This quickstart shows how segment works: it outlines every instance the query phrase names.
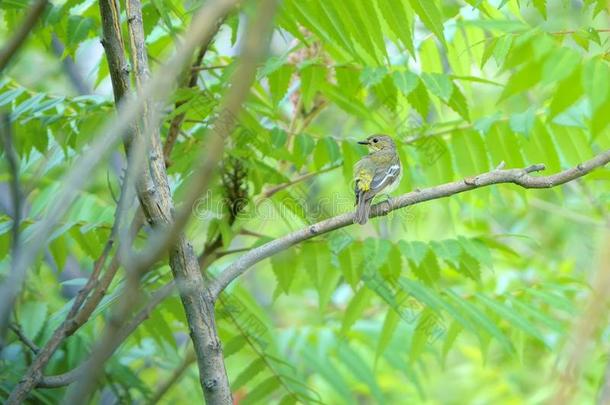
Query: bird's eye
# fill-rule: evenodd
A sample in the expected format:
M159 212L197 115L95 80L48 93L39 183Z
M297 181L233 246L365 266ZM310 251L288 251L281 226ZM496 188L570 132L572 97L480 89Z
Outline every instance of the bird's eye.
M373 140L374 143L377 143L378 141L377 137L376 139L375 137Z

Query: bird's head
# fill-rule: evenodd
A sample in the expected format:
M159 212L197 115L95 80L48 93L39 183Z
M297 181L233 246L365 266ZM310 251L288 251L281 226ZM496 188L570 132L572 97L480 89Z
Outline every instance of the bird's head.
M366 140L357 142L363 145L367 145L370 151L374 151L394 149L396 148L394 141L390 136L381 134L374 134L376 135L369 136Z

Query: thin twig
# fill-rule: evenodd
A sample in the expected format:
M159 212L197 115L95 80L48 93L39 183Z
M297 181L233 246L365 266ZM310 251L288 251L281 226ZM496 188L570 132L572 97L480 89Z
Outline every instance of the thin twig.
M171 152L180 133L186 114L182 113L172 117L163 150L164 159L168 168L171 163ZM192 64L190 70L185 86L189 88L196 88L199 75L198 72L207 68L213 69L211 67L201 66L211 42L214 36L210 36L205 43L201 44L197 55L194 62ZM177 109L187 101L180 100L175 103L174 109ZM218 20L216 31L217 33L226 18Z
M173 293L175 289L175 283L172 281L155 291L146 301L146 306L139 311L131 320L130 322L124 325L117 334L110 349L110 355L136 330L139 325L147 319L157 306ZM75 382L87 368L91 363L91 357L75 368L67 372L58 375L41 377L37 387L44 388L57 388L66 386Z
M44 11L49 0L37 0L35 4L30 8L24 20L15 33L6 43L6 44L0 51L0 72L2 72L19 49L25 42L29 34Z
M38 354L40 350L40 348L25 335L23 331L19 325L15 323L11 323L9 327L15 334L22 343L31 350L34 354Z
M227 65L217 65L199 66L195 66L191 67L191 71L195 72L209 70L220 69L227 68L233 65L229 64L225 64Z
M603 166L610 162L610 149L599 154L593 158L574 167L552 175L536 177L529 174L534 172L544 170L545 165L533 165L523 169L494 170L480 175L462 180L404 194L373 206L370 218L386 215L391 211L420 203L453 195L477 188L503 183L512 183L525 188L551 188L568 182L583 176L595 169ZM215 299L234 280L256 263L296 244L306 240L353 224L354 212L349 212L322 221L269 242L248 252L236 260L221 272L210 288Z
M194 17L189 29L186 33L179 49L166 65L162 66L143 91L143 96L132 98L123 103L121 110L117 117L102 127L93 137L88 149L79 155L71 169L59 182L62 186L48 208L45 216L37 225L37 230L29 241L20 250L20 254L14 257L15 269L4 281L0 287L0 322L4 319L8 319L17 292L21 289L28 269L35 260L43 246L47 245L49 237L54 230L55 226L70 208L84 186L91 178L90 174L125 134L131 124L143 113L145 100L156 99L164 99L174 87L175 79L179 74L197 46L213 33L213 27L216 21L234 7L238 0L217 0L206 2ZM0 323L0 330L5 330L7 325Z
M265 190L260 196L261 199L268 198L272 197L276 193L301 182L311 179L311 178L331 171L341 167L343 165L339 164L314 172L305 174L298 177L292 180Z

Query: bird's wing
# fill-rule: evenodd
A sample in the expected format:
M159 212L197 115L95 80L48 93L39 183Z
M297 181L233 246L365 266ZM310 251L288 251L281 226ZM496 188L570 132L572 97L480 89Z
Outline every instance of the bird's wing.
M400 175L401 169L400 163L397 159L388 166L384 168L378 168L375 173L370 184L370 189L373 193L377 194L388 186L392 184Z

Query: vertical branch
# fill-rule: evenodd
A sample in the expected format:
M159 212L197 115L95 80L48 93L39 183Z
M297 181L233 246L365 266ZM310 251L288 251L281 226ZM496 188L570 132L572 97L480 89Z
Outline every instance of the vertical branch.
M11 276L15 276L19 270L15 264L15 260L21 248L19 238L22 208L22 194L19 181L19 159L14 148L10 116L7 112L0 115L0 136L2 139L4 151L11 175L10 185L13 211L11 258ZM1 314L0 325L0 351L4 346L4 340L9 322L10 314L10 310ZM11 293L9 307L11 309L15 300L21 289L18 284Z
M5 153L11 175L10 187L11 193L13 214L12 235L12 243L11 250L14 258L19 248L19 229L21 221L22 207L22 193L19 180L19 159L14 148L10 117L9 113L3 113L0 117L0 135L2 139Z
M610 292L610 244L604 242L604 246L601 251L602 253L599 258L599 267L594 276L584 312L573 324L568 342L570 346L568 349L565 368L561 371L557 377L558 384L555 394L549 403L565 404L572 403L578 388L578 383L581 377L582 368L585 362L588 348L600 326L607 322L607 305ZM608 399L607 389L602 388L600 403ZM603 240L608 241L607 237Z
M164 158L167 166L170 164L170 155L179 134L186 115L184 112L174 117L171 120L168 132L163 149ZM199 70L195 69L201 66L206 53L213 38L211 36L206 42L202 44L188 74L188 81L186 84L187 87L192 88L196 87L199 74ZM186 101L177 101L175 104L175 109L179 108ZM216 30L217 32L222 24L223 20L219 20Z

